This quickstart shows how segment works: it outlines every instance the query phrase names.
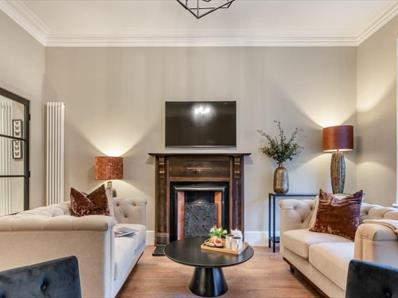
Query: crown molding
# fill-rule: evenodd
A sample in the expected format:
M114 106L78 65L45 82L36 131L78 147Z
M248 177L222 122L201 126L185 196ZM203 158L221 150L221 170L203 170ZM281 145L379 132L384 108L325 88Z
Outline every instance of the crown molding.
M396 16L398 15L398 4L393 4L388 10L384 12L373 21L357 38L357 43L358 47L361 44L380 29L384 26Z
M18 24L44 46L49 47L245 47L354 47L358 46L385 25L396 16L398 15L398 4L392 4L390 8L379 16L357 36L337 35L313 35L299 34L271 36L242 31L233 33L229 32L215 31L195 33L155 32L147 32L143 34L96 35L72 35L52 34L50 30L44 22L22 2L18 0L8 1L0 0L0 9Z
M51 35L47 36L47 47L245 47L243 46L252 47L322 47L332 46L347 47L355 47L357 44L356 39L351 37L316 35L296 35L274 36L266 36L240 33L232 34L228 32L213 31L206 34L201 33L195 34L178 34L167 32L160 34L157 32L138 35L97 35L69 36Z
M46 37L50 32L47 26L43 23L41 19L37 16L23 3L17 0L11 2L7 1L0 1L0 9L33 37L44 46L46 45Z

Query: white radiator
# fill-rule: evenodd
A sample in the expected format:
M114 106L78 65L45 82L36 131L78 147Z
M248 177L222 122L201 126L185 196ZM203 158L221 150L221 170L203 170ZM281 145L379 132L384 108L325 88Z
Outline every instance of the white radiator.
M64 201L64 109L64 103L60 102L48 102L46 110L47 123L46 124L46 199L47 205L56 204Z
M0 178L0 216L5 215L12 213L12 178ZM0 175L12 175L12 152L11 139L0 137ZM11 101L2 99L0 97L0 134L12 136L12 105Z

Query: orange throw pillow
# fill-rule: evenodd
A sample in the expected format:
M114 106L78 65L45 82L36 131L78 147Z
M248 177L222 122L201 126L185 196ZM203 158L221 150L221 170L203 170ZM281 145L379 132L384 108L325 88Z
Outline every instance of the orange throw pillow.
M362 190L346 197L339 199L330 194L320 189L318 210L314 226L309 231L338 235L349 239L354 240L356 231L360 223L360 211L363 194Z
M73 188L71 188L70 198L71 200L71 211L72 215L79 217L89 215L110 215L106 191L104 185L101 186L88 195L84 193L80 192Z

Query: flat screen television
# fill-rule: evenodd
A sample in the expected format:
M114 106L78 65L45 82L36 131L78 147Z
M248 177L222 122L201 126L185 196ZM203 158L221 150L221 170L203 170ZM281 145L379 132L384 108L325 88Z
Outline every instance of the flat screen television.
M172 102L166 102L166 147L236 147L236 101L229 101L177 102Z

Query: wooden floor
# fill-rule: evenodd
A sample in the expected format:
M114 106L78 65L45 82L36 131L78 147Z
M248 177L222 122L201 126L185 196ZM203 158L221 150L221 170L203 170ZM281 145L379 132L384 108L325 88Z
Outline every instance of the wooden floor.
M223 269L229 287L229 291L221 297L234 297L257 298L261 297L278 298L284 297L289 298L295 298L318 297L316 293L306 284L290 273L288 265L284 262L278 253L274 254L270 249L261 247L256 247L254 257L246 263L233 267ZM125 284L118 296L119 298L136 297L197 297L191 293L188 287L193 271L192 267L184 266L176 263L170 260L166 257L152 257L153 247L147 247L144 254Z

